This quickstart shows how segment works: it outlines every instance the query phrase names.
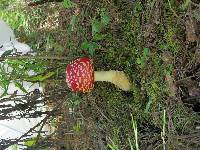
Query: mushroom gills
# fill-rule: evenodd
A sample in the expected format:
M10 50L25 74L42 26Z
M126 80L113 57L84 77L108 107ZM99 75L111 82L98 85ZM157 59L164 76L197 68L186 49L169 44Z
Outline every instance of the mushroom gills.
M121 89L125 91L130 91L131 87L130 81L129 80L125 73L122 71L117 71L112 70L108 71L95 71L94 74L94 81L104 81L113 83L115 85Z

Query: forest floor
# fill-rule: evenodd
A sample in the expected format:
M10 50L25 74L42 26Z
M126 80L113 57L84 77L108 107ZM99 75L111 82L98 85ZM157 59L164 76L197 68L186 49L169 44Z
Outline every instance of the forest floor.
M66 126L59 138L65 141L58 149L97 150L127 150L140 149L144 150L161 149L169 149L173 150L178 149L198 149L200 145L200 43L200 4L198 0L112 0L111 1L105 0L64 0L64 2L48 2L41 4L31 3L34 1L28 0L21 7L25 8L23 12L25 19L21 19L22 25L26 19L28 24L21 27L10 21L11 26L18 26L16 30L18 36L35 50L39 53L51 56L66 57L68 60L49 62L50 69L56 68L58 72L63 72L53 78L56 81L48 80L46 83L46 89L49 90L61 88L68 91L67 99L65 95L65 105L62 105L60 126ZM129 77L133 86L130 92L124 92L109 83L103 82L96 82L93 90L89 93L73 93L67 87L65 81L65 68L69 61L82 56L88 56L94 59L95 70L115 70L124 71ZM19 21L23 16L21 13L17 15Z

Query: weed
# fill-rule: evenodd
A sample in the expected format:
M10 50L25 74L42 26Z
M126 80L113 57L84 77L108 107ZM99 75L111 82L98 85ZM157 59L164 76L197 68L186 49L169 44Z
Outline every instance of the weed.
M138 133L137 122L133 119L133 115L131 115L132 129L133 127L135 139L135 144L136 150L139 150L138 137Z
M69 101L70 99L69 105L73 107L75 107L79 106L79 105L81 101L81 97L77 94L75 94L71 93L70 95L69 93Z
M162 141L163 139L163 150L167 149L166 148L166 142L165 138L166 134L166 110L164 110L163 113L163 125L161 135Z
M73 131L77 134L81 133L82 129L82 124L79 120L73 127Z
M143 68L146 64L147 66L146 62L148 58L149 54L150 53L148 48L144 48L143 53L143 55L141 57L137 58L136 63L137 61L137 64L141 67L139 68Z
M111 143L112 144L108 144L108 147L112 150L119 150L118 146L114 143L116 142L112 142L114 141L110 139Z
M67 9L72 8L77 6L75 3L70 0L64 0L63 2L63 6Z
M12 146L12 150L18 150L18 148L17 144L13 145Z
M99 48L99 45L94 42L92 42L84 41L81 45L81 49L86 50L88 51L91 56L94 56L95 54L95 50Z

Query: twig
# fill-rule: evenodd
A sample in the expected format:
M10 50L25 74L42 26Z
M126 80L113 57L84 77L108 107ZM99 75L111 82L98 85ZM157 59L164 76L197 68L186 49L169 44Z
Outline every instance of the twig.
M48 117L45 122L44 120L43 123L40 128L38 134L36 138L36 144L37 142L36 146L37 148L38 141L40 137L40 134L47 120L48 118L49 120L49 118L51 115L52 114L48 114ZM65 99L63 99L52 109L54 110L50 111L55 113L62 104L64 103ZM54 132L55 134L55 131Z
M9 56L7 57L0 57L0 61L3 61L7 59L11 60L18 59L41 59L44 60L42 59L53 60L68 60L70 59L66 57L54 56Z
M192 77L196 77L200 75L200 72L198 72L194 75L190 76L180 79L174 82L177 84L179 84L184 81L192 78Z
M17 144L22 141L24 140L22 139L26 137L29 136L29 132L30 133L36 129L36 128L40 126L40 128L38 132L37 140L39 139L39 135L40 135L42 129L46 122L52 114L53 116L54 114L58 109L61 105L65 99L62 99L55 107L51 112L48 112L44 119L43 119L37 124L33 127L31 128L25 133L20 137L19 138L15 140L10 142L3 147L6 148L7 148L12 145Z
M195 104L196 102L196 104L200 103L200 96L194 96L187 98L183 100L185 103L191 103L189 104L193 103Z
M36 128L39 126L40 126L40 124L50 116L47 115L44 119L37 124L27 132L17 139L18 140L13 141L4 147L4 148L8 148L8 147L17 143L20 142L21 139L25 137L30 133Z
M166 126L166 111L164 108L163 121L163 126L161 134L161 136L163 143L163 150L166 150L166 140L165 142L166 130L165 132L166 128L165 130Z
M48 114L48 118L47 118L46 119L45 122L44 120L38 132L38 134L36 138L36 142L37 144L40 137L41 133L41 132L47 121L47 120L48 119L49 119L50 115L51 114ZM56 112L56 111L59 107L61 103L58 103L56 107L52 110L52 112ZM62 102L63 102L63 101L62 100Z
M174 14L176 17L180 19L179 17L173 9L169 0L168 0L169 6L171 10Z

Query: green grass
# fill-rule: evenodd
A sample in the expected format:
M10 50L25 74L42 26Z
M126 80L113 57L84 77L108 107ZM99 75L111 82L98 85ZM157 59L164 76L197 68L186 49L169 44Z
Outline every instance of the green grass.
M25 10L23 10L23 6L21 2L22 1L16 0L12 0L6 1L2 0L2 1L0 5L0 18L7 22L14 30L15 28L15 31L19 31L21 29L19 28L23 28L26 31L28 31L28 17ZM19 21L16 21L17 20Z

